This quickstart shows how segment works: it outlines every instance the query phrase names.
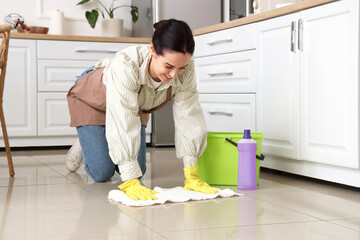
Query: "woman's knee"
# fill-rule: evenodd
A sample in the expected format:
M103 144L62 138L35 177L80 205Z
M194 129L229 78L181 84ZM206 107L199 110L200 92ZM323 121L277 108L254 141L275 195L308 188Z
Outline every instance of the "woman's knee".
M105 182L111 179L111 178L114 174L115 170L115 166L114 168L109 168L105 169L99 166L100 167L92 167L85 164L85 169L88 175L96 182Z

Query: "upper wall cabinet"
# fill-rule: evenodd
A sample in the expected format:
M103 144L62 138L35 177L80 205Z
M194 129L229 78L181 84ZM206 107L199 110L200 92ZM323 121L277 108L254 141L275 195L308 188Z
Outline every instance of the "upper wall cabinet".
M273 19L259 23L257 28L258 76L257 93L258 91L257 111L258 131L264 133L263 152L276 156L312 161L353 168L359 168L358 151L358 62L359 24L358 13L359 5L358 1L343 0L290 15Z

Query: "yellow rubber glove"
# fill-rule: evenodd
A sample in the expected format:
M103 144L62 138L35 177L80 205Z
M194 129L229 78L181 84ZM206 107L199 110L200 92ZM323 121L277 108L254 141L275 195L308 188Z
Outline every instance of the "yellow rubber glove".
M118 186L126 195L135 200L154 200L158 199L154 196L154 194L159 192L157 192L151 189L149 189L142 185L138 179L131 179L133 180L129 180Z
M218 190L212 187L206 183L200 180L198 173L198 165L195 165L191 167L184 168L185 181L184 182L185 184L184 189L187 190L191 190L205 193L212 194L216 193Z

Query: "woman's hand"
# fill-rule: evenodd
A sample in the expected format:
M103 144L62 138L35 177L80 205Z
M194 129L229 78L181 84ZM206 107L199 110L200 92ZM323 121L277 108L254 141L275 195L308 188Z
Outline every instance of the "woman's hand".
M159 192L157 192L151 189L149 189L142 185L138 179L133 179L131 180L125 181L124 183L118 186L126 195L135 200L155 200L157 199L154 194Z
M184 183L185 183L184 189L187 190L191 190L205 193L212 194L216 193L218 190L214 188L213 188L205 182L201 181L198 174L198 165L195 165L191 167L184 168L184 172L185 178L186 179Z

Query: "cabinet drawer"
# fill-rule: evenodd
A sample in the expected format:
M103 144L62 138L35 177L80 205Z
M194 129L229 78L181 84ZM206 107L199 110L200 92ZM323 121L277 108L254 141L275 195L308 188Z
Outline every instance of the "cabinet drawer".
M243 132L244 129L249 129L253 132L257 131L256 130L255 117L255 94L199 94L199 100L202 107L207 127L207 132Z
M256 78L255 69L256 64L255 61L255 50L250 51L240 52L207 57L197 58L195 60L196 74L198 85L198 89L199 93L255 93L256 88L255 83L256 85L255 76Z
M38 91L68 91L75 82L78 76L80 76L83 71L92 66L97 62L95 61L81 61L59 60L38 60Z
M66 96L67 93L38 93L38 136L63 136L67 135L70 136L77 135L76 128L70 127L70 118Z
M63 41L38 40L38 59L57 59L80 60L98 60L104 58L114 57L117 52L127 47L137 45L133 43L113 43L85 42Z
M219 31L212 33L195 36L195 47L194 57L198 57L233 52L254 49L256 48L256 24L251 24L224 30Z

